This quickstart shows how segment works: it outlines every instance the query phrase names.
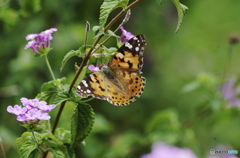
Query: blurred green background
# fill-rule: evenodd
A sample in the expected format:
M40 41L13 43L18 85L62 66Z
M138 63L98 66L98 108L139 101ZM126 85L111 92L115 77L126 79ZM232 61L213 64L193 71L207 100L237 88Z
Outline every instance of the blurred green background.
M151 145L158 140L174 146L190 148L199 158L207 157L209 151L219 145L224 145L231 149L240 150L240 111L238 107L229 108L220 93L220 88L225 78L238 77L240 70L240 45L229 45L229 37L240 37L240 0L210 0L190 1L184 0L180 2L189 7L189 11L184 18L181 28L177 33L174 32L177 24L177 15L176 8L170 0L166 1L163 5L157 5L157 1L143 0L133 8L130 20L124 27L134 34L144 34L148 40L144 56L143 76L147 78L147 83L144 94L135 102L126 107L118 107L111 105L107 102L95 99L90 102L96 115L94 126L81 149L82 157L91 158L136 158L151 151ZM99 9L102 1L90 0L74 0L50 1L26 0L0 1L0 58L1 62L0 73L0 135L2 139L2 145L8 157L17 157L16 144L15 140L26 130L16 121L16 117L6 111L8 105L20 104L20 97L34 98L39 92L41 84L51 79L43 58L35 57L33 51L23 49L26 44L25 36L30 33L38 33L49 28L54 27L59 30L53 34L54 38L51 45L53 49L48 56L55 73L59 78L66 76L69 84L75 73L74 62L80 62L79 58L72 58L67 64L61 74L59 70L63 56L72 49L76 50L83 44L85 24L86 20L90 22L91 26L98 25ZM70 129L70 117L74 106L68 103L65 108L58 127ZM109 46L116 46L116 40L111 40L105 45ZM94 35L91 31L88 44L92 44ZM57 112L57 108L51 113L53 122ZM231 50L231 59L227 58ZM110 17L114 16L117 12L113 12ZM223 72L227 63L226 73Z

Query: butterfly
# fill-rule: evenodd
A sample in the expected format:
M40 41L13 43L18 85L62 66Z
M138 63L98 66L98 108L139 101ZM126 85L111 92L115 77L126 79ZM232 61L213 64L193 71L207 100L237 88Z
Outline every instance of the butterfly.
M143 64L143 55L144 49L146 44L144 35L137 35L129 40L129 41L124 43L111 58L107 66L103 64L100 68L101 71L92 73L80 82L77 88L76 92L84 98L91 96L99 99L106 100L111 104L120 106L123 105L127 105L134 101L135 101L135 97L140 97L144 90L145 85L146 81L144 77L141 76L142 72L141 71Z

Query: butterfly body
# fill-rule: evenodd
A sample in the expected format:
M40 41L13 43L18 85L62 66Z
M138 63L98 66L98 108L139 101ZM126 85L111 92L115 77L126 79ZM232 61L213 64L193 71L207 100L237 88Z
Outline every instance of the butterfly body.
M146 44L144 35L138 35L134 37L127 42L123 44L113 56L110 60L107 66L101 66L101 71L92 73L83 80L80 83L77 88L77 93L84 98L89 97L87 96L92 96L96 98L106 100L112 104L117 105L127 105L135 100L135 96L140 97L144 89L145 85L145 78L141 76L141 71L143 63L143 52Z

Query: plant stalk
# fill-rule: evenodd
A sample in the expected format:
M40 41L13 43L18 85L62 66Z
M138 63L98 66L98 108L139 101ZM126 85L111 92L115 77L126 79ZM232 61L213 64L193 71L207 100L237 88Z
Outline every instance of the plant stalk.
M45 61L47 65L49 71L53 80L56 80L55 76L50 65L47 55L44 55Z

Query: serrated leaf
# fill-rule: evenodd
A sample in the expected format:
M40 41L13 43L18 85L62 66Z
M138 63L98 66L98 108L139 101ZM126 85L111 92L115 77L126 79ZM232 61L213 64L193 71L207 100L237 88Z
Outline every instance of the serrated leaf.
M172 0L172 1L176 7L177 8L178 18L178 22L177 27L175 31L176 33L178 31L182 23L184 15L187 13L188 9L188 7L180 3L179 0Z
M57 92L55 91L47 91L39 93L36 97L37 98L40 100L45 101L49 103L51 103L52 98L56 95Z
M45 149L45 151L51 151L54 155L56 157L62 157L67 158L69 157L67 149L63 144L61 141L60 141L51 133L47 131L43 131L42 133L34 132L35 140L34 138L32 134L33 133L27 132L23 133L21 137L17 139L18 151L20 158L32 158L41 157L39 156L43 153L38 148ZM44 148L49 147L46 149ZM38 146L37 144L38 142Z
M70 98L69 94L67 93L69 92L60 92L58 93L57 93L52 103L56 105L58 105L65 101L69 100Z
M46 91L51 89L55 89L57 92L59 87L60 86L66 82L66 78L64 76L63 78L50 81L42 84L41 89L40 88L41 92Z
M72 142L72 147L74 147L78 144L80 143L87 137L91 130L94 122L94 113L92 108L89 104L83 103L77 103L77 105L74 111L71 122L71 126Z
M110 13L117 8L122 7L123 9L126 8L127 4L128 4L128 0L116 0L108 1L110 0L105 0L101 6L100 9L100 13L99 22L100 28L104 28L105 25Z
M43 100L48 102L49 103L55 102L54 101L55 97L57 94L62 92L62 88L59 88L64 86L62 85L66 82L66 78L64 76L63 78L50 81L43 84L42 84L41 88L41 92L35 97L39 99L39 100Z
M41 135L41 139L43 143L41 143L45 146L50 146L45 150L47 151L51 151L54 155L56 157L60 157L69 158L69 155L67 149L63 144L62 142L58 140L55 136L50 133L46 131L46 132Z
M29 142L26 142L20 147L19 152L19 157L22 158L31 158L40 156L40 154L37 148L37 145L33 143L28 141Z
M28 132L24 132L20 138L17 138L16 142L17 142L18 149L18 153L20 158L25 158L34 157L31 155L39 155L38 148L37 144L36 143L33 138L32 133Z

